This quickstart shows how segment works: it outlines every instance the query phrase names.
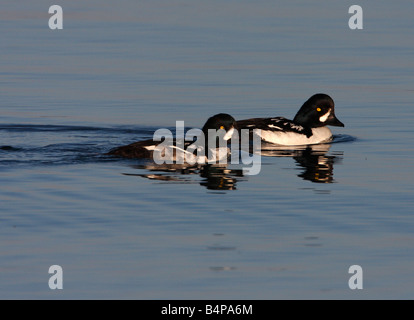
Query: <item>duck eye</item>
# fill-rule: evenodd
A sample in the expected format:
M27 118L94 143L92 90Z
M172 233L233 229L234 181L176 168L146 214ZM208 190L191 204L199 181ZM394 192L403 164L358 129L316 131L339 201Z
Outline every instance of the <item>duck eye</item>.
M220 126L220 129L224 129L224 126Z
M321 111L321 108L318 107L316 110L319 112Z

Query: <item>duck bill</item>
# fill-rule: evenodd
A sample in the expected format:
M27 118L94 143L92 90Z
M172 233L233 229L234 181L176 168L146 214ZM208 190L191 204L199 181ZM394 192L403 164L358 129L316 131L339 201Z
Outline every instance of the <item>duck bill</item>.
M329 118L327 119L326 124L327 125L333 126L344 127L345 125L339 120L338 120L334 114L331 114Z

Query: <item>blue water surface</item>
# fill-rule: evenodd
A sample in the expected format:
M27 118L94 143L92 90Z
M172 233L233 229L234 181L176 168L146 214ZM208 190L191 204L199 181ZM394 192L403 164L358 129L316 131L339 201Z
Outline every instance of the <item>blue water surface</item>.
M412 39L414 3L400 0L394 3L361 1L365 28L351 31L348 26L350 2L306 1L132 1L61 1L64 17L64 29L51 31L48 27L50 1L6 1L0 13L1 38L0 83L0 299L412 299L414 295L414 208L413 159L414 44ZM335 100L336 114L346 128L333 127L333 143L305 148L270 150L261 156L261 174L248 176L237 170L162 170L143 161L112 158L104 154L114 147L151 137L156 128L174 128L175 121L182 120L188 128L201 127L209 116L225 111L238 119L281 116L292 118L305 100L319 91L330 95ZM48 285L50 265L60 265L63 270L63 290L51 290ZM351 290L348 284L351 265L361 265L363 272L363 290Z

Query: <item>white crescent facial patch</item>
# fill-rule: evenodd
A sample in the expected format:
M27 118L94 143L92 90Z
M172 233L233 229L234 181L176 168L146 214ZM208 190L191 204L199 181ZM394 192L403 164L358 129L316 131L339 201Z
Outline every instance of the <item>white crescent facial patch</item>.
M319 121L323 123L327 120L331 112L331 109L329 109L326 114L325 114L319 118Z
M223 139L226 141L229 140L232 136L234 131L234 127L233 127L224 135Z

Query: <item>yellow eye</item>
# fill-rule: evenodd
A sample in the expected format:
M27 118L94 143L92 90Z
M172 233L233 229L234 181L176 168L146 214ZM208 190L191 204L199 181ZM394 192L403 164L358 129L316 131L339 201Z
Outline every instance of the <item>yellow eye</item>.
M220 126L220 129L224 129L224 126Z
M321 108L318 107L316 110L319 112L321 111Z

